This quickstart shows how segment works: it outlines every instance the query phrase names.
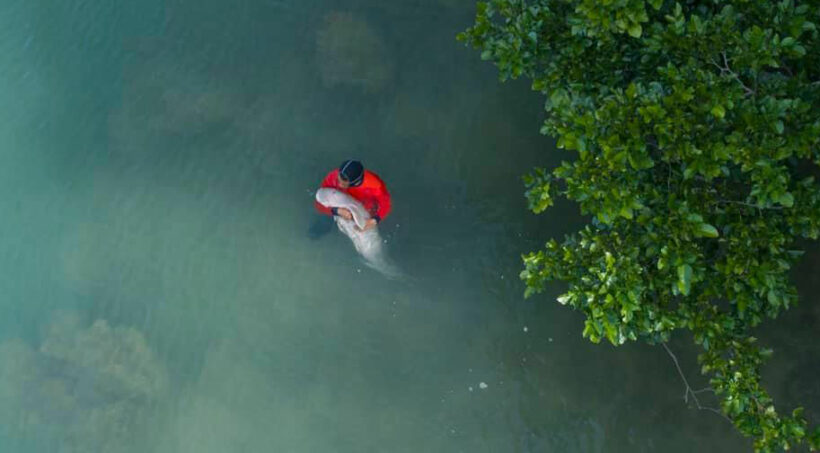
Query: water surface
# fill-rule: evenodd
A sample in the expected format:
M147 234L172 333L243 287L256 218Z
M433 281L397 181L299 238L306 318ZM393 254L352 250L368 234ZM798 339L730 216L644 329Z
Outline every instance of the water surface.
M0 449L21 452L538 452L745 451L751 446L715 415L686 408L680 377L662 350L642 345L592 346L580 337L582 317L553 303L560 285L541 297L523 301L519 255L582 224L575 207L563 203L537 218L526 211L519 176L535 165L553 165L562 158L549 139L537 135L543 102L522 83L499 85L493 68L453 40L456 33L471 24L474 3L463 0L372 1L87 1L56 4L9 0L0 3L1 48L0 117L0 288ZM315 241L308 238L313 192L324 174L349 156L358 158L382 176L393 194L394 210L381 226L391 255L408 277L392 282L364 266L345 237L335 233ZM802 336L794 339L775 329L767 334L785 350L770 378L784 401L818 405L816 349L810 344L819 314L808 304L785 320ZM675 343L691 380L703 383L685 337Z

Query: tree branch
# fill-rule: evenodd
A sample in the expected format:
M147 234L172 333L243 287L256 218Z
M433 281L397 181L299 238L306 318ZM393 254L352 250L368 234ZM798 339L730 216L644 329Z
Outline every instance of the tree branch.
M759 210L782 210L785 208L781 206L775 206L765 207L752 204L744 202L731 200L717 200L714 202L721 204L736 204L740 205Z
M697 409L713 412L717 414L731 423L731 419L717 409L710 407L701 405L699 399L697 398L697 394L707 391L715 391L710 387L705 388L696 391L692 389L680 366L679 362L676 356L667 345L665 342L660 343L672 359L679 374L685 385L685 390L683 398L687 404L690 396L695 403Z
M725 52L721 52L722 57L723 61L723 66L717 63L714 59L710 59L710 63L712 64L720 70L720 75L728 74L740 84L743 88L747 96L755 94L755 90L750 88L740 79L739 75L730 68L727 57Z
M696 394L707 392L710 392L715 393L715 391L714 389L710 387L708 387L698 390L691 391L691 393Z

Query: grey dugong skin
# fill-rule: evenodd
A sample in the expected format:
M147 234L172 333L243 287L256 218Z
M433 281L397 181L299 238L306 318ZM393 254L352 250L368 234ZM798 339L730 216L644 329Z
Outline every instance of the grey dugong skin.
M356 250L364 259L367 265L389 277L397 277L399 274L386 258L382 247L383 242L376 227L362 231L371 216L359 201L355 199L348 194L332 188L320 188L316 193L316 201L329 208L347 208L353 216L353 221L335 215L334 219L340 231L351 239Z
M371 217L359 201L355 199L348 194L332 188L320 188L316 194L316 200L321 204L327 207L334 208L346 208L352 213L355 224L360 228L364 228L367 221Z

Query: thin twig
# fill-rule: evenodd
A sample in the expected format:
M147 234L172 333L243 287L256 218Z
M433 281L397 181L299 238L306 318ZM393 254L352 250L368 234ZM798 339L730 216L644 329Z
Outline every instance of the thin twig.
M750 88L740 79L739 75L730 68L727 57L725 52L721 52L723 60L723 66L719 65L714 59L710 59L711 63L720 70L720 75L728 74L740 84L743 88L747 96L748 95L754 95L756 91Z
M790 67L787 65L783 64L782 67L782 68L786 70L786 71L790 77L794 77L794 74Z
M716 200L716 203L731 204L736 204L756 209L761 210L781 210L785 208L782 206L772 206L768 207L760 206L744 202L732 200Z
M714 389L710 387L707 387L699 390L695 390L691 391L691 393L696 394L707 392L710 392L715 393L715 391Z
M756 92L743 83L738 74L731 70L729 66L728 60L725 52L721 52L722 58L723 56L724 65L726 69L734 78L746 91L747 95L756 93Z
M731 423L731 419L720 411L712 407L702 406L697 398L697 394L708 390L714 392L712 388L707 388L696 391L692 389L680 366L679 362L675 354L670 349L665 342L661 344L672 359L679 374L685 385L685 391L683 397L684 400L687 404L690 395L698 410L704 410L714 412Z

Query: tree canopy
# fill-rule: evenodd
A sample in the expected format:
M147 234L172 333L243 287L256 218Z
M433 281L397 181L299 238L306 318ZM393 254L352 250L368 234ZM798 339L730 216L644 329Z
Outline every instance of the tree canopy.
M767 317L774 318L798 300L788 272L801 254L797 244L802 238L816 239L820 230L820 190L812 175L820 164L820 74L820 1L720 0L494 0L478 3L475 25L458 36L498 67L501 79L530 78L534 90L546 96L547 117L541 131L556 138L558 147L573 152L573 158L552 169L537 168L525 180L530 207L536 214L548 209L559 195L575 201L591 222L578 232L524 256L527 296L542 291L552 279L567 282L568 290L557 300L586 314L583 335L595 343L604 338L616 346L639 338L654 344L667 342L674 331L688 328L702 351L699 360L721 402L721 410L745 436L753 436L756 450L767 451L801 445L820 449L820 430L810 430L800 408L783 414L761 384L760 369L771 351L757 344L750 331Z

